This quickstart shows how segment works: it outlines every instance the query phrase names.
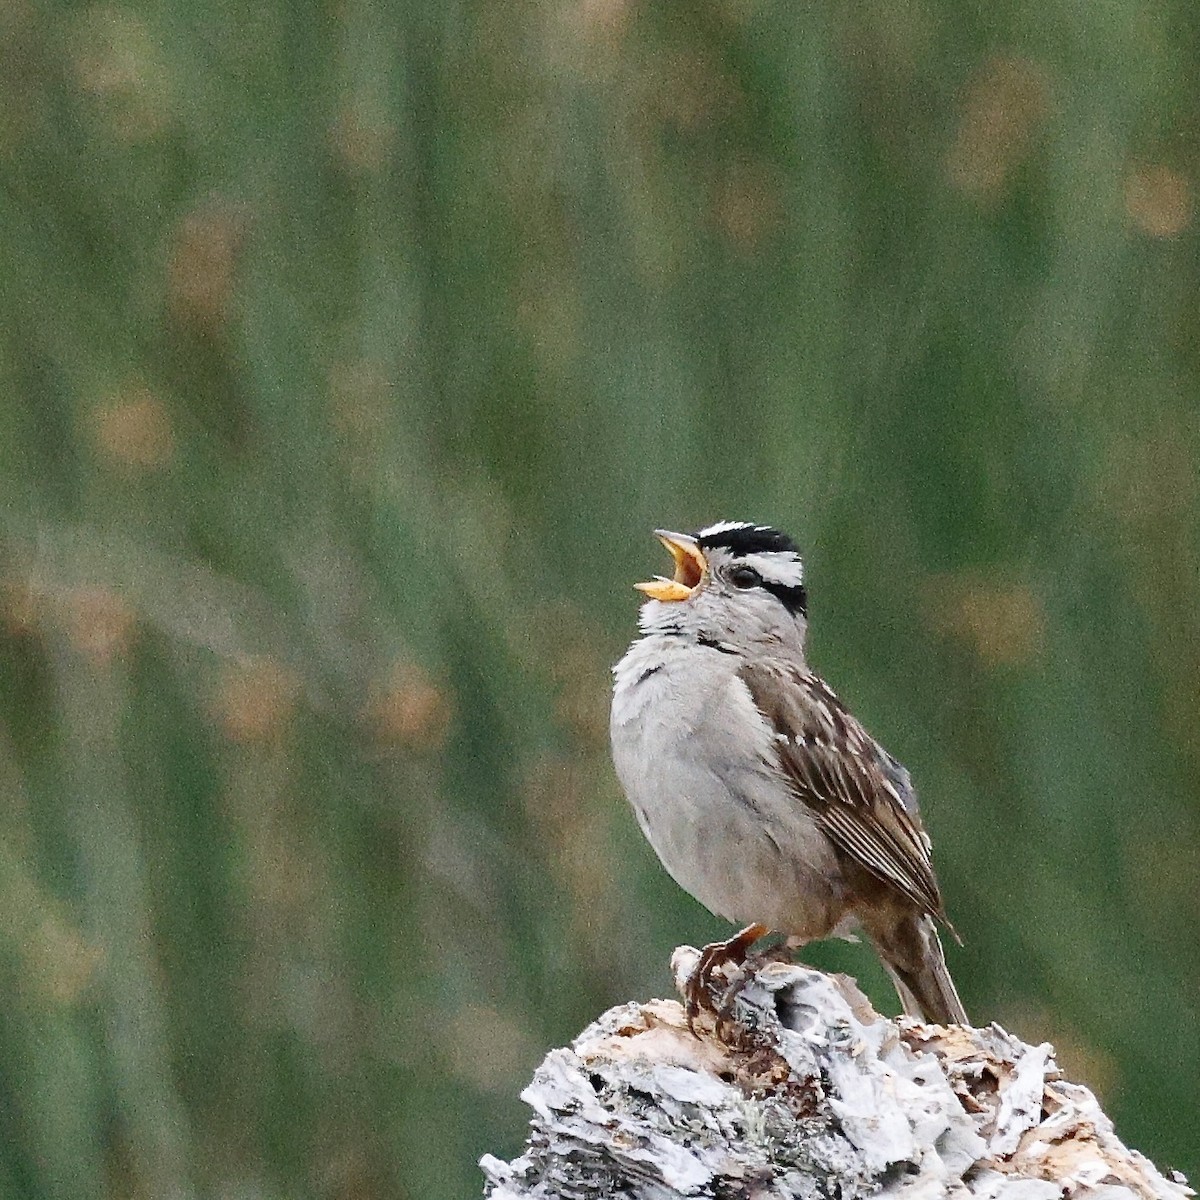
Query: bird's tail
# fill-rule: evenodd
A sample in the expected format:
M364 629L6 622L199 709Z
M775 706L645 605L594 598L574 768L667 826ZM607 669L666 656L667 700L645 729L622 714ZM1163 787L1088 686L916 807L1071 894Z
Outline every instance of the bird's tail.
M875 938L883 962L896 987L906 1015L928 1023L947 1024L970 1024L947 966L937 930L931 917L914 915L906 919L885 938Z

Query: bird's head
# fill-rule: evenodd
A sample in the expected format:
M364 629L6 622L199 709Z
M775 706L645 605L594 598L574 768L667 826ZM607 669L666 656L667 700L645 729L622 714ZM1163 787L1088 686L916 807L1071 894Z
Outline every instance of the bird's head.
M656 535L671 554L675 568L672 578L659 577L635 586L651 599L642 609L640 620L644 632L678 633L711 640L734 649L747 649L767 643L801 645L806 628L807 600L802 561L792 538L769 526L723 521L691 534L656 530Z

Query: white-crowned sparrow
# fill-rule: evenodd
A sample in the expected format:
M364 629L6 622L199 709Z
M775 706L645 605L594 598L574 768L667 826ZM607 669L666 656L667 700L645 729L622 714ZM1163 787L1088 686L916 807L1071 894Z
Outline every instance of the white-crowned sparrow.
M656 531L676 563L674 576L635 585L650 597L640 611L641 634L614 670L611 737L615 769L643 831L672 878L713 912L747 927L729 940L705 947L689 988L689 1017L710 1004L711 973L718 965L744 959L752 943L769 931L784 933L795 944L864 929L891 975L907 1014L934 1023L967 1023L966 1015L946 966L934 921L947 922L909 774L866 731L805 661L806 595L802 561L791 539L771 527L723 521L693 535Z

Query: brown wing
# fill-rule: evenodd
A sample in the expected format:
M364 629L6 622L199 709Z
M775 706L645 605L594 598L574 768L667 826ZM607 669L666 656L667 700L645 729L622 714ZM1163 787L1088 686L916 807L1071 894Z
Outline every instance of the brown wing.
M836 846L878 877L894 886L923 911L946 922L940 891L931 865L929 841L920 823L907 772L880 747L818 676L802 668L778 662L745 663L739 672L759 710L774 728L778 758L799 799L814 811Z

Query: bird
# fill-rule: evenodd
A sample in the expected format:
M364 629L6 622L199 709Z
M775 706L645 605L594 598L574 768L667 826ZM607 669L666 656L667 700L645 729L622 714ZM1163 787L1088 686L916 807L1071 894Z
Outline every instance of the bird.
M909 772L873 738L805 659L808 600L803 560L791 537L770 525L722 520L692 534L655 530L674 562L674 574L634 585L647 597L639 612L639 635L613 670L610 740L616 774L644 834L672 879L713 913L743 928L731 937L705 946L685 988L689 1026L713 1004L714 972L745 961L754 944L769 933L784 934L789 947L861 930L874 946L899 995L905 1014L925 1023L968 1024L967 1016L946 964L937 926L958 938L948 920Z

